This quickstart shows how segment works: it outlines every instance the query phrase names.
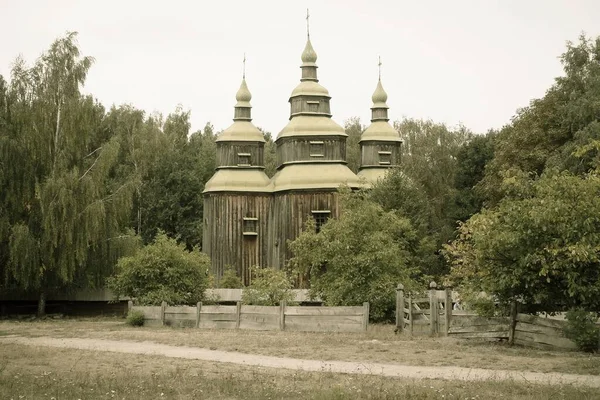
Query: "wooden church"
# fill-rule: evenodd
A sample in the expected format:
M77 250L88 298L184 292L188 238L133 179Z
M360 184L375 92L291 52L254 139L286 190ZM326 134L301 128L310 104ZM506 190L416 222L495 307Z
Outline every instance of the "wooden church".
M319 83L317 76L317 57L308 35L307 42L301 57L301 79L289 98L291 108L289 122L276 137L277 171L271 179L264 173L264 136L251 122L251 95L244 77L237 93L233 124L217 137L217 171L206 184L204 192L203 250L211 259L213 273L219 279L227 267L233 267L246 285L250 280L250 268L256 266L282 269L291 255L286 242L296 238L301 232L308 218L313 218L318 229L329 218L336 218L340 212L338 190L343 183L354 189L368 186L385 175L387 169L399 164L401 140L399 135L389 123L387 97L379 78L373 97L371 125L363 132L360 140L361 164L357 175L346 166L346 134L344 128L333 120L330 110L330 96L328 90Z

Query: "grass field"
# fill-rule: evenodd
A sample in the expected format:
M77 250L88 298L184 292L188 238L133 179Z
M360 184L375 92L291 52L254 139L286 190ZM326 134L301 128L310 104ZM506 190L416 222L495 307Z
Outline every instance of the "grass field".
M121 340L147 341L175 345L180 345L267 355L309 359L375 362L393 364L439 366L454 366L480 368L600 375L600 356L574 352L554 352L508 346L504 344L481 343L448 338L414 338L394 334L391 326L371 326L367 333L338 334L334 333L264 332L237 330L208 330L162 327L133 328L126 325L123 319L102 319L26 321L0 321L0 335L12 334L28 336L76 337Z
M452 399L599 399L597 389L578 388L570 386L546 386L508 381L498 382L459 382L453 381L393 379L374 376L360 376L325 373L311 373L235 366L226 364L126 354L109 353L0 344L0 399L231 399Z

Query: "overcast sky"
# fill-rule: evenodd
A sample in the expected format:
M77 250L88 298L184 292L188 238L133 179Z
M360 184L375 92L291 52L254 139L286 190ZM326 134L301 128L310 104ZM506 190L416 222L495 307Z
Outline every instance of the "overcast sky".
M310 8L311 39L318 56L320 82L331 93L333 118L341 124L350 117L357 116L366 124L370 117L371 96L377 84L377 56L382 56L382 81L389 97L391 120L407 117L432 119L453 126L461 122L478 133L500 127L508 122L518 108L541 96L562 71L558 56L564 51L566 40L576 41L581 31L592 37L600 34L600 0L526 0L352 1L348 0L264 1L149 1L67 1L0 0L0 74L8 78L11 64L19 53L32 63L57 37L70 30L79 32L79 43L83 54L95 57L84 91L94 94L108 109L113 104L129 103L148 112L158 111L166 115L179 104L192 111L192 130L201 129L208 120L219 130L231 125L236 92L241 82L243 53L247 53L247 81L252 94L254 124L276 135L285 125L289 117L289 95L300 79L300 56L306 40L306 7Z

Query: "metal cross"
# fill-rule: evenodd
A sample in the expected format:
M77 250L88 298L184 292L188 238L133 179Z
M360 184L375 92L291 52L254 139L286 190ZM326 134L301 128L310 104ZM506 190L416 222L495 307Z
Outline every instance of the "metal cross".
M379 80L381 80L381 69L382 61L381 63L381 58L379 55L378 69L379 67Z
M308 39L310 39L309 24L309 17L310 17L309 13L309 9L307 7L307 13L306 17L307 25L307 35Z
M244 52L243 65L243 79L245 79L246 65L246 55Z

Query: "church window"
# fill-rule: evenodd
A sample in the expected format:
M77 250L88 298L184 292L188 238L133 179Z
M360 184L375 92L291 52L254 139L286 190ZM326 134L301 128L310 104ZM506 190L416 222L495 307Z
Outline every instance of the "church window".
M380 151L378 152L379 156L379 164L382 165L390 165L391 163L391 154L393 154L389 151Z
M249 153L238 153L238 166L250 166L251 164L251 154Z
M322 141L310 141L310 157L324 157L324 142Z
M320 102L318 101L307 101L308 112L312 112L317 113L319 110L319 106Z
M313 210L312 213L315 222L316 228L316 233L320 232L322 226L326 223L330 216L330 211L328 210Z
M243 220L243 235L246 236L257 236L258 234L258 218L252 217L244 217Z

